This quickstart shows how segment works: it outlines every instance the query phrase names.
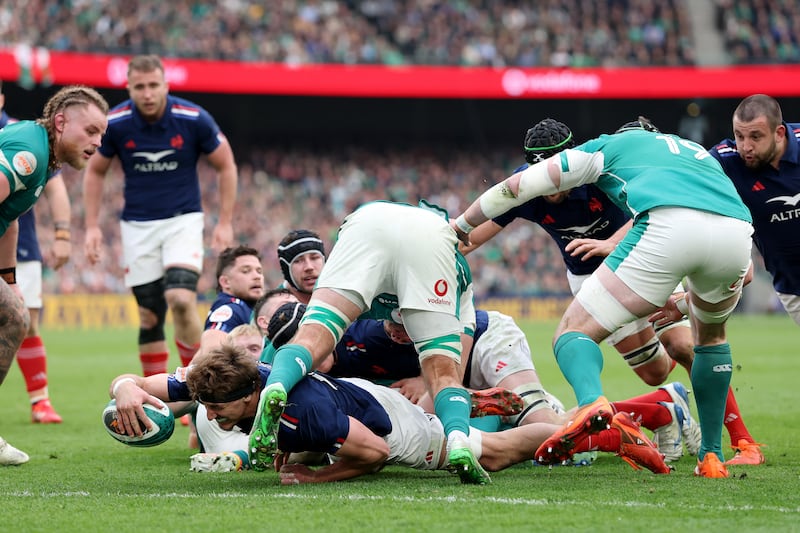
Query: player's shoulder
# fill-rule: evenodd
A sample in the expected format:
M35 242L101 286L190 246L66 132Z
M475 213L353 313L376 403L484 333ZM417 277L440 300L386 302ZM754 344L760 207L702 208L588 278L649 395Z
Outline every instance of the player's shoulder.
M734 157L738 158L738 153L735 141L731 139L726 138L712 146L712 147L709 151L712 155L718 159L722 160Z
M115 124L131 119L133 115L134 105L131 100L126 100L110 109L107 116L109 127Z
M195 121L200 119L207 114L205 110L197 104L189 100L183 98L169 95L167 102L167 108L170 116L176 119L187 120L191 120Z

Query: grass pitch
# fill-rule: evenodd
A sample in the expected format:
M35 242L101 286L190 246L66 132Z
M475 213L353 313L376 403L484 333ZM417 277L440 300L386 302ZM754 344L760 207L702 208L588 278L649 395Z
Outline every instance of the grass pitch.
M735 363L733 385L745 421L756 440L765 443L766 466L731 468L731 479L711 480L693 478L694 457L685 456L668 477L634 470L612 455L602 454L592 466L547 468L522 465L494 474L492 486L464 486L446 472L421 472L395 466L357 480L335 484L281 487L275 473L190 473L187 429L179 425L170 441L150 449L129 448L111 439L103 429L99 416L108 399L108 383L121 372L139 372L134 331L42 332L48 349L51 398L66 422L57 426L32 426L22 378L16 364L0 390L0 435L30 454L32 460L24 466L0 468L0 531L21 532L45 531L188 532L217 531L469 531L473 532L540 531L800 531L800 394L798 390L800 329L786 316L735 316L728 327ZM570 406L575 398L556 366L549 345L555 322L522 323L531 344L536 366L546 387ZM605 347L606 357L603 377L606 393L613 400L651 390L635 377L616 354ZM688 375L678 367L670 378L688 383ZM175 354L170 365L178 366Z

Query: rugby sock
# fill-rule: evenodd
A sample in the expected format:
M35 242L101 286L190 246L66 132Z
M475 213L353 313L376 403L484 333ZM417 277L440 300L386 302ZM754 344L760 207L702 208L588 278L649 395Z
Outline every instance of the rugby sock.
M466 389L454 387L445 387L436 396L434 400L434 411L441 421L446 435L450 435L454 431L460 431L465 435L469 435L469 417L471 410L471 400L469 392Z
M144 377L167 372L169 353L165 351L163 352L158 352L146 353L140 352L139 357L142 367Z
M29 393L45 389L45 393L43 397L31 398L35 401L47 398L46 389L48 383L46 369L46 349L40 336L34 336L32 337L25 337L17 353L18 364L23 375L26 385L26 389Z
M672 399L668 392L662 388L657 389L657 390L627 399L626 402L647 403L656 403L660 401L668 402L672 402ZM622 403L620 402L613 402L616 403Z
M303 346L296 344L286 344L278 349L275 354L273 366L267 381L267 386L277 383L283 384L284 390L288 393L308 372L312 371L313 359L311 353Z
M632 399L618 402L611 402L612 407L618 412L625 412L630 413L633 419L637 421L647 429L654 430L669 424L672 420L671 412L664 406L657 403L645 402L639 402Z
M469 425L472 427L481 431L491 433L501 431L503 424L501 416L491 415L492 416L474 417L469 419Z
M726 400L724 424L729 434L731 443L734 447L741 439L751 443L755 441L747 429L741 417L740 411L732 389L729 387Z
M589 435L584 439L577 442L575 447L572 452L573 454L578 453L591 451L618 452L621 446L621 435L619 430L615 428L611 428L595 434Z
M175 342L181 362L182 366L186 367L189 365L193 357L200 347L200 343L195 343L190 345L183 342L175 338Z
M556 360L563 374L572 387L579 405L581 406L591 403L603 394L600 377L603 367L603 356L599 346L586 334L578 332L568 332L561 335L557 340L554 347Z
M695 358L692 366L691 377L692 387L695 395L702 435L701 448L698 454L698 459L702 460L706 453L713 452L724 462L721 447L721 436L724 417L726 400L731 378L732 368L732 359L729 343L719 345L709 346L695 346Z

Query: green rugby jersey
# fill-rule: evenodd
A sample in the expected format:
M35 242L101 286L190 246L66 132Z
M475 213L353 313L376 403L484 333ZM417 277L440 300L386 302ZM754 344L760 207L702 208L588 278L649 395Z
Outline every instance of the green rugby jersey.
M0 131L0 170L10 184L10 194L0 205L0 236L6 231L10 223L32 207L39 197L48 178L49 142L45 128L33 121L21 121L8 125Z

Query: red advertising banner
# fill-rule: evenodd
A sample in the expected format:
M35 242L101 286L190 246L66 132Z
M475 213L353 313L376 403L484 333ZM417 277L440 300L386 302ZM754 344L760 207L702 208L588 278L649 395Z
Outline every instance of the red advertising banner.
M298 66L268 63L227 62L183 59L164 59L166 75L173 89L178 91L244 94L401 98L545 99L598 99L719 97L736 98L755 93L766 93L776 97L800 96L800 65L773 65L722 67L666 67L595 69L437 67L424 66L320 65L315 64ZM61 85L80 83L100 88L125 88L127 57L123 56L52 52L34 55L39 64L33 64L27 71L35 83L45 82ZM12 49L0 47L0 79L12 82L19 80L22 72Z

